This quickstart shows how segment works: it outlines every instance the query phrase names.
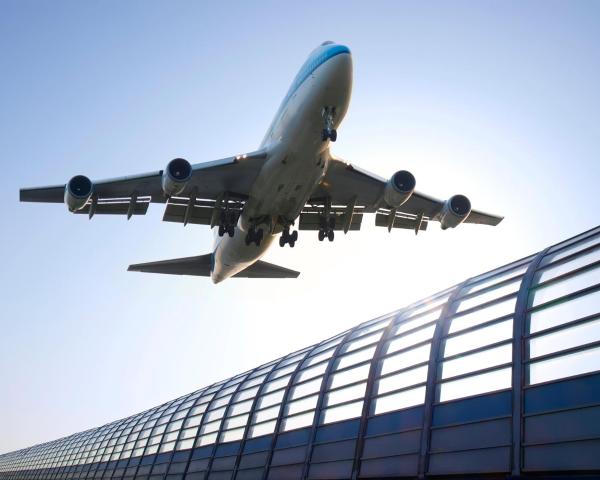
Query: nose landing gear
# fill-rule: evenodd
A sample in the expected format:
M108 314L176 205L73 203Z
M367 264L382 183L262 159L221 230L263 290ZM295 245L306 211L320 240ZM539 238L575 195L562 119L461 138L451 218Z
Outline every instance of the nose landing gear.
M337 132L334 126L334 120L336 113L335 107L324 107L322 111L322 115L324 120L324 126L321 137L323 142L324 141L330 140L334 143L337 139Z
M298 233L296 230L290 233L289 226L288 228L283 230L281 237L280 235L279 243L280 247L284 247L288 243L292 249L293 248L298 238Z

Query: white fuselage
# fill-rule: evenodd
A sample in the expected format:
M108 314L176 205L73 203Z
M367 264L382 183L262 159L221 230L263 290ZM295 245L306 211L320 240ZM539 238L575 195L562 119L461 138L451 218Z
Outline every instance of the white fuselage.
M252 187L247 202L235 228L233 237L216 237L214 252L214 263L211 276L214 283L220 282L240 272L261 258L282 231L282 224L296 220L307 201L327 170L329 159L329 140L322 141L321 133L324 127L323 107L335 107L334 128L340 124L346 113L350 99L352 84L352 57L346 46L327 44L317 48L310 56L298 74L276 115L261 145L267 152L267 159ZM259 246L252 243L246 246L245 235L252 224L263 229L264 237Z

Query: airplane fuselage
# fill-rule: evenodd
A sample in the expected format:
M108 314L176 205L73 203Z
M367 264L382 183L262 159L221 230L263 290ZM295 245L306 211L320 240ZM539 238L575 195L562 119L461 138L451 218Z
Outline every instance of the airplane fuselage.
M211 278L216 284L247 268L262 257L286 225L295 221L316 187L326 172L329 160L329 140L323 141L321 136L324 126L323 108L335 108L332 127L337 128L347 112L352 88L352 60L348 47L336 44L324 44L313 51L293 82L261 144L267 151L267 159L253 185L243 211L235 227L233 236L216 237ZM259 245L245 243L246 234L251 227L263 229L264 235Z

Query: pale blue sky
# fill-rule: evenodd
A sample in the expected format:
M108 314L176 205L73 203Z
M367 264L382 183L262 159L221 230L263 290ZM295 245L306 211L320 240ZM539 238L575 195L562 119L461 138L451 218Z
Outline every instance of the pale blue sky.
M2 219L0 354L0 453L49 440L126 416L318 341L354 325L598 224L600 165L600 4L596 2L275 2L117 1L85 2L2 0L0 7L0 141L4 185L0 191L0 215ZM198 163L256 148L298 68L316 45L328 38L348 45L354 54L354 96L333 152L385 177L402 168L414 172L419 189L440 197L464 192L476 207L507 216L498 228L467 226L442 233L435 224L421 235L375 230L366 219L362 232L321 244L313 233L303 233L295 250L274 248L265 259L303 272L297 281L231 280L217 286L204 279L126 273L127 264L209 252L212 235L205 228L162 223L162 206L152 205L147 216L127 222L122 218L87 218L68 214L64 205L18 204L19 187L60 183L79 173L101 178L159 169L177 155Z

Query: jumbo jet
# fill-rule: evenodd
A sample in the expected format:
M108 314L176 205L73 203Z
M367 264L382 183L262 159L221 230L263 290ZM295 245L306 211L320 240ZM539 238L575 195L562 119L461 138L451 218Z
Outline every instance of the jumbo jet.
M442 201L415 190L415 178L409 171L401 170L384 179L332 155L329 147L337 138L337 130L348 109L353 81L351 52L347 46L326 41L314 50L299 70L281 104L258 150L208 162L193 164L182 158L171 159L164 170L94 182L84 175L75 175L66 184L20 190L20 201L65 203L69 211L91 217L97 214L118 214L128 217L146 214L150 202L166 204L163 221L207 225L215 230L215 243L212 254L131 265L129 271L185 275L210 276L215 284L231 277L269 278L296 278L300 273L259 260L278 237L279 246L293 247L298 240L298 230L316 231L319 241L334 241L335 232L359 231L364 214L375 214L375 225L390 230L396 228L423 231L431 221L439 222L442 229L454 228L463 223L497 225L503 218L472 209L468 197L458 194Z

